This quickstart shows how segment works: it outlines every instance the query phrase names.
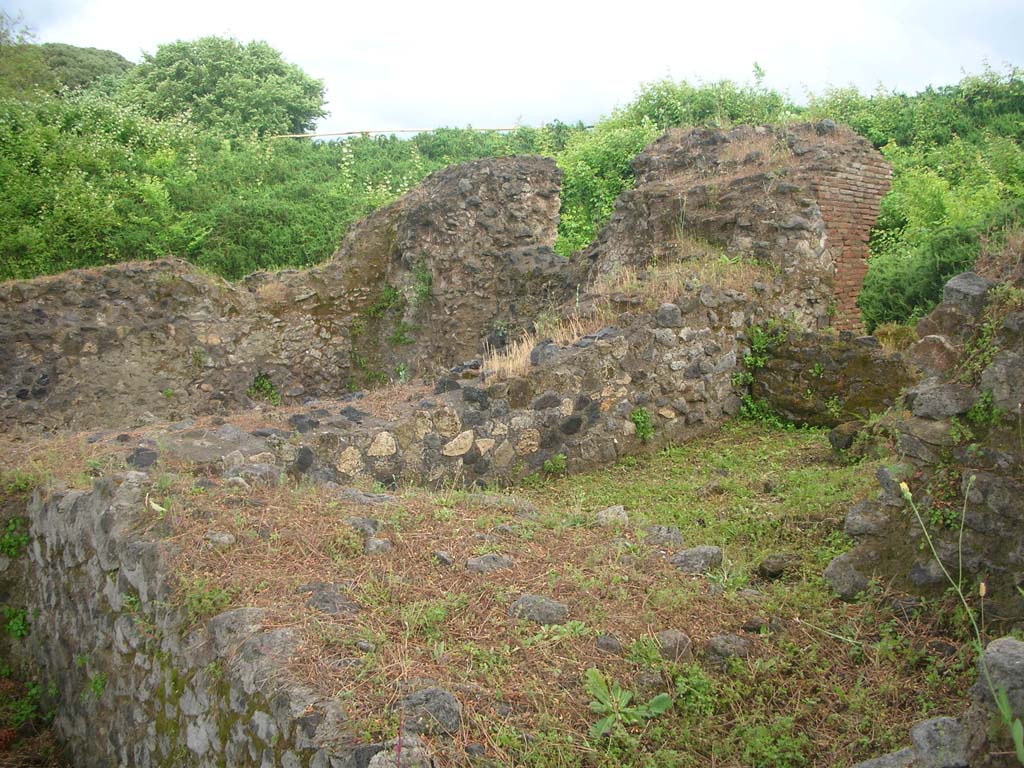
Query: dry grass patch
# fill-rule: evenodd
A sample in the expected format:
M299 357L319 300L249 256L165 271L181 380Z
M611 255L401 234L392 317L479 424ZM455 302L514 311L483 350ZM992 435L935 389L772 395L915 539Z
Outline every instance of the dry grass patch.
M826 766L850 764L901 745L909 724L925 715L956 712L972 668L972 652L953 615L940 609L940 619L909 618L893 612L883 591L854 606L831 599L819 576L825 562L847 546L840 521L853 500L871 491L873 466L852 467L835 463L823 433L779 433L752 426L733 426L685 446L584 476L535 483L520 491L532 504L460 492L401 491L392 503L370 506L344 501L334 490L305 486L255 489L245 494L218 487L197 493L186 476L162 492L166 515L154 521L175 543L181 603L220 610L237 604L265 607L270 625L298 628L304 645L290 672L342 702L360 739L392 739L400 727L394 704L411 690L435 684L454 692L465 706L464 727L451 741L435 741L442 765L461 765L466 744L482 744L499 764L533 766ZM596 718L584 675L591 668L633 692L639 704L664 691L674 701L669 712L602 739L589 735ZM670 662L660 656L654 635L667 628L685 631L698 649L717 634L736 633L751 642L752 655L721 667ZM668 562L666 552L644 542L643 524L678 526L686 546L714 544L724 548L725 564L704 577L683 576ZM568 623L545 628L509 618L509 605L523 593L543 595L569 605ZM756 574L760 557L777 551L796 553L800 565L782 581L765 581ZM309 606L304 585L327 585L359 609L332 615ZM373 516L392 549L367 555L348 518ZM632 521L621 530L595 526L595 511L614 503L625 504ZM466 571L466 560L489 552L509 556L512 566L485 575ZM619 654L598 650L598 635L614 635L622 643ZM209 532L230 532L236 542L225 549L210 544ZM771 635L742 629L758 617L774 622ZM435 551L446 551L455 564L440 564Z

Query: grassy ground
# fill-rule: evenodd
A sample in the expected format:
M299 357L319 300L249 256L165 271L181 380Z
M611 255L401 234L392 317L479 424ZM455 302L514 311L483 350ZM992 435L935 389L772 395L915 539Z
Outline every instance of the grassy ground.
M234 604L267 607L272 624L299 627L306 644L292 671L345 703L355 732L367 739L393 738L400 724L393 706L402 695L431 683L453 691L464 704L463 728L451 741L434 741L444 764L460 764L466 745L479 744L494 764L525 766L746 766L757 768L848 765L902 745L912 721L939 714L957 714L970 681L972 654L961 621L943 605L931 606L917 618L905 616L879 584L857 605L833 600L819 576L830 558L851 546L841 532L843 515L855 501L874 493L873 464L847 465L835 460L823 432L782 432L747 423L734 423L691 443L586 475L536 480L509 496L409 489L397 492L394 502L371 507L342 500L328 489L302 485L240 492L218 485L202 490L187 466L162 466L151 497L159 509L151 522L178 545L179 597L194 622ZM684 576L667 561L671 551L645 544L642 525L678 526L686 548L707 543L724 549L724 565L703 577ZM508 618L508 605L525 592L565 601L570 610L567 624L546 628ZM745 636L753 643L751 657L715 667L699 651L709 639L724 632ZM307 606L303 584L333 583L359 612L328 615ZM693 637L697 661L679 664L662 659L654 635L675 628ZM347 519L356 515L378 518L392 549L370 556ZM512 567L484 575L466 572L465 559L490 552L509 556ZM756 567L768 553L794 555L794 566L781 580L765 580ZM596 525L595 512L614 503L625 505L630 522L616 529ZM615 635L623 649L615 654L597 648L599 635ZM602 684L620 687L618 703L599 703ZM210 545L209 532L231 533L235 542L225 548ZM611 713L610 735L596 735L592 724ZM437 549L450 553L455 565L444 566L432 555ZM92 455L85 468L109 465L114 459Z

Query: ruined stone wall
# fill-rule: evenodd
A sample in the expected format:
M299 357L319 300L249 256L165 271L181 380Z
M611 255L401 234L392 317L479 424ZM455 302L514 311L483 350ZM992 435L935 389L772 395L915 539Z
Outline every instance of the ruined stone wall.
M249 406L249 393L297 403L434 372L479 355L485 344L496 348L543 313L571 307L591 280L623 266L641 267L678 261L693 265L695 276L714 259L752 259L771 270L772 278L757 288L802 327L826 326L835 305L836 264L840 291L847 291L851 248L865 242L872 217L872 196L880 190L886 167L874 150L847 130L818 125L777 129L744 127L728 132L671 130L636 158L637 186L621 195L611 221L581 258L568 262L552 252L558 224L560 173L550 158L526 157L481 160L437 172L398 201L354 226L331 261L310 270L254 274L234 286L180 262L164 261L113 266L0 285L0 428L52 429L128 425ZM273 388L249 392L258 375Z
M576 290L564 260L551 251L557 232L560 173L550 159L525 157L481 160L434 174L406 196L355 226L331 262L309 270L258 273L233 286L181 262L162 261L128 264L0 284L0 429L24 426L40 429L122 426L244 407L256 374L264 373L284 403L339 395L353 389L440 369L477 354L483 342L532 322L542 310L565 301Z
M0 572L8 604L25 606L31 634L11 643L10 663L29 663L60 691L59 700L43 702L55 708L54 731L75 766L111 767L231 766L356 767L359 748L343 734L344 713L337 702L320 698L282 676L283 662L298 649L294 629L264 629L261 610L244 608L223 613L189 632L186 612L173 608L166 555L171 544L161 540L144 505L152 483L144 473L133 472L96 481L93 489L37 494L27 509L32 545L17 583L10 584L13 567Z
M778 127L741 127L728 131L673 129L644 149L634 161L635 187L619 196L611 222L583 254L592 276L606 273L624 265L641 266L691 260L691 254L704 252L703 244L715 246L729 258L753 260L773 268L776 288L783 290L801 325L855 330L860 328L859 313L854 305L866 268L866 244L877 214L879 202L889 187L889 167L871 144L848 129L824 120L820 123Z

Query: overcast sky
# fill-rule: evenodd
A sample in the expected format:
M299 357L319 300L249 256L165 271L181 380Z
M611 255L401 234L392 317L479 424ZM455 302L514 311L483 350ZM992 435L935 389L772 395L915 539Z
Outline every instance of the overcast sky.
M194 0L155 3L136 0L0 0L7 13L21 12L39 41L113 49L135 62L162 43L213 35L267 41L289 60L326 83L330 115L318 124L321 131L367 130L451 126L503 127L557 120L590 122L632 99L641 83L668 77L693 81L751 80L755 60L766 71L766 83L798 100L829 85L853 84L871 92L878 84L912 93L929 84L944 85L982 71L986 62L998 70L1024 65L1024 4L1021 0L925 1L732 0L720 1L619 2L540 0L505 2L430 0L367 0L330 3Z

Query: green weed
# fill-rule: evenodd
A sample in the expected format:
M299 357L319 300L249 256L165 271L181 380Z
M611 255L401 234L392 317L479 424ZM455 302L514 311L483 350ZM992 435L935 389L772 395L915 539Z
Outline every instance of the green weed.
M627 736L627 729L641 724L647 720L664 714L672 705L672 698L666 693L658 694L645 703L634 703L634 693L624 689L615 681L610 681L596 667L586 670L584 688L592 698L588 708L600 717L591 727L590 732L591 739L597 740L608 736L621 738Z
M26 521L22 518L11 518L6 524L0 537L0 554L11 559L17 559L23 555L30 541L30 538L26 529Z
M247 396L254 400L262 400L276 407L281 405L282 401L281 396L267 373L261 371L255 375L252 383L246 392Z
M654 433L653 421L649 412L644 407L638 407L631 412L630 419L634 425L637 438L643 443L648 442Z

